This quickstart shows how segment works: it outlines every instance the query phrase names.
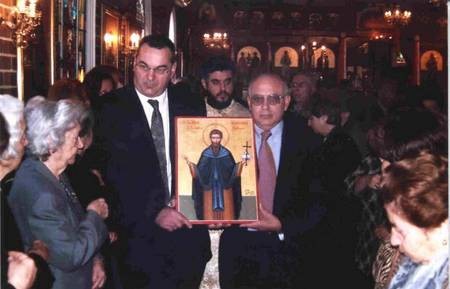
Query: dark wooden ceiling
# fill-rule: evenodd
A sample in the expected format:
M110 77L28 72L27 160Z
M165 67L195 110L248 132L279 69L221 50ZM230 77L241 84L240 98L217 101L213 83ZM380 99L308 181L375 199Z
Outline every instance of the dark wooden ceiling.
M242 4L242 3L260 5L270 5L270 6L278 4L288 4L304 6L341 6L350 5L354 3L365 3L369 4L380 3L392 4L395 3L391 0L223 0L223 2L234 2ZM120 9L128 9L135 6L136 0L104 0L103 2L107 3L116 7ZM399 0L394 2L401 5L404 4L406 5L428 2L430 0ZM166 3L174 0L152 0L152 2L164 2ZM199 4L197 2L203 2L206 0L192 0L193 4ZM442 4L445 4L445 0L441 0Z

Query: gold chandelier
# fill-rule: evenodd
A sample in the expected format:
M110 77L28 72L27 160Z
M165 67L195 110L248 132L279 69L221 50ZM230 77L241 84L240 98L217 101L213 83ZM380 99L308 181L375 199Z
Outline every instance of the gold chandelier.
M13 33L13 39L17 47L26 48L29 44L36 36L35 32L35 28L40 25L41 14L36 8L37 0L17 0L16 8L15 6L12 11L6 18L2 16L0 18L0 24L5 25L11 29Z
M203 36L203 43L205 47L215 49L227 49L230 47L228 35L225 31L225 33L218 32L217 32L210 33L205 33Z
M399 5L395 5L393 9L390 8L384 11L384 18L388 24L395 25L395 24L402 25L407 25L410 21L412 15L411 11L407 10L402 10Z
M192 0L175 0L175 4L179 6L180 7L186 7L191 4Z

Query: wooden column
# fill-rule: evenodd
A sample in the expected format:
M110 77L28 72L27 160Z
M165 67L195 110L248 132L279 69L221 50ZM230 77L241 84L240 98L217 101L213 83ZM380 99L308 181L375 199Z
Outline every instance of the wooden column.
M338 83L342 80L346 79L346 61L347 51L346 36L345 32L340 34L339 43L338 59L337 68L337 79Z
M414 39L413 56L412 75L411 79L412 85L419 86L420 84L420 36L415 34Z

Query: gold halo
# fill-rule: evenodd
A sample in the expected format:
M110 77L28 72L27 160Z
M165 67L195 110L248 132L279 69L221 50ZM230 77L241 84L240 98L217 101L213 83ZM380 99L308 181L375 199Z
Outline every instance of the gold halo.
M228 144L230 135L226 127L220 124L216 123L212 123L204 128L203 133L203 141L206 146L208 146L211 144L210 135L209 137L210 132L214 129L217 129L221 131L223 135L221 143L224 147L225 146Z

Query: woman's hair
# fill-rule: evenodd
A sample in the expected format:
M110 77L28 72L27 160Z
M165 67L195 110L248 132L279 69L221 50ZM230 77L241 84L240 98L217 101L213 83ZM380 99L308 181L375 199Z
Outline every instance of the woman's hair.
M421 108L403 107L393 111L372 128L368 131L368 141L369 145L376 155L391 162L398 161L416 155L425 150L438 154L447 154L447 122L444 116L435 113Z
M88 108L82 116L80 122L80 126L81 126L79 135L80 137L84 137L89 135L92 133L95 121L93 112L89 109Z
M18 157L17 146L18 142L20 142L23 133L23 129L21 126L21 122L23 119L23 114L24 108L22 102L16 98L10 95L0 95L0 112L6 120L7 129L10 136L9 140L9 144L4 152L0 156L0 160L5 160Z
M312 101L311 112L312 115L319 118L324 115L328 117L327 119L327 123L331 125L340 126L341 120L340 111L341 113L340 108L338 104L322 96L318 96L320 97L317 97Z
M25 117L27 124L27 135L29 143L28 147L31 154L37 157L42 161L46 161L52 152L53 152L63 145L65 138L65 133L81 123L83 117L86 113L86 108L82 103L71 100L61 100L57 102L49 101L40 97L37 99L31 99L25 109Z
M105 71L100 67L94 67L87 73L84 79L83 84L84 87L88 97L91 102L96 102L98 97L99 97L102 84L103 79L104 80L108 80L112 83L114 88L116 87L116 83L111 74Z
M63 99L72 99L84 102L88 100L84 87L80 81L73 79L60 79L55 82L49 89L47 96L48 100L57 101Z
M1 113L0 114L0 157L6 149L9 143L9 140L10 136L7 128L7 124L6 121Z
M392 164L386 168L383 174L384 183L382 193L382 198L385 205L393 203L395 207L406 220L416 226L422 228L433 228L437 227L448 218L448 161L446 157L426 152L422 152L417 157L406 159Z

